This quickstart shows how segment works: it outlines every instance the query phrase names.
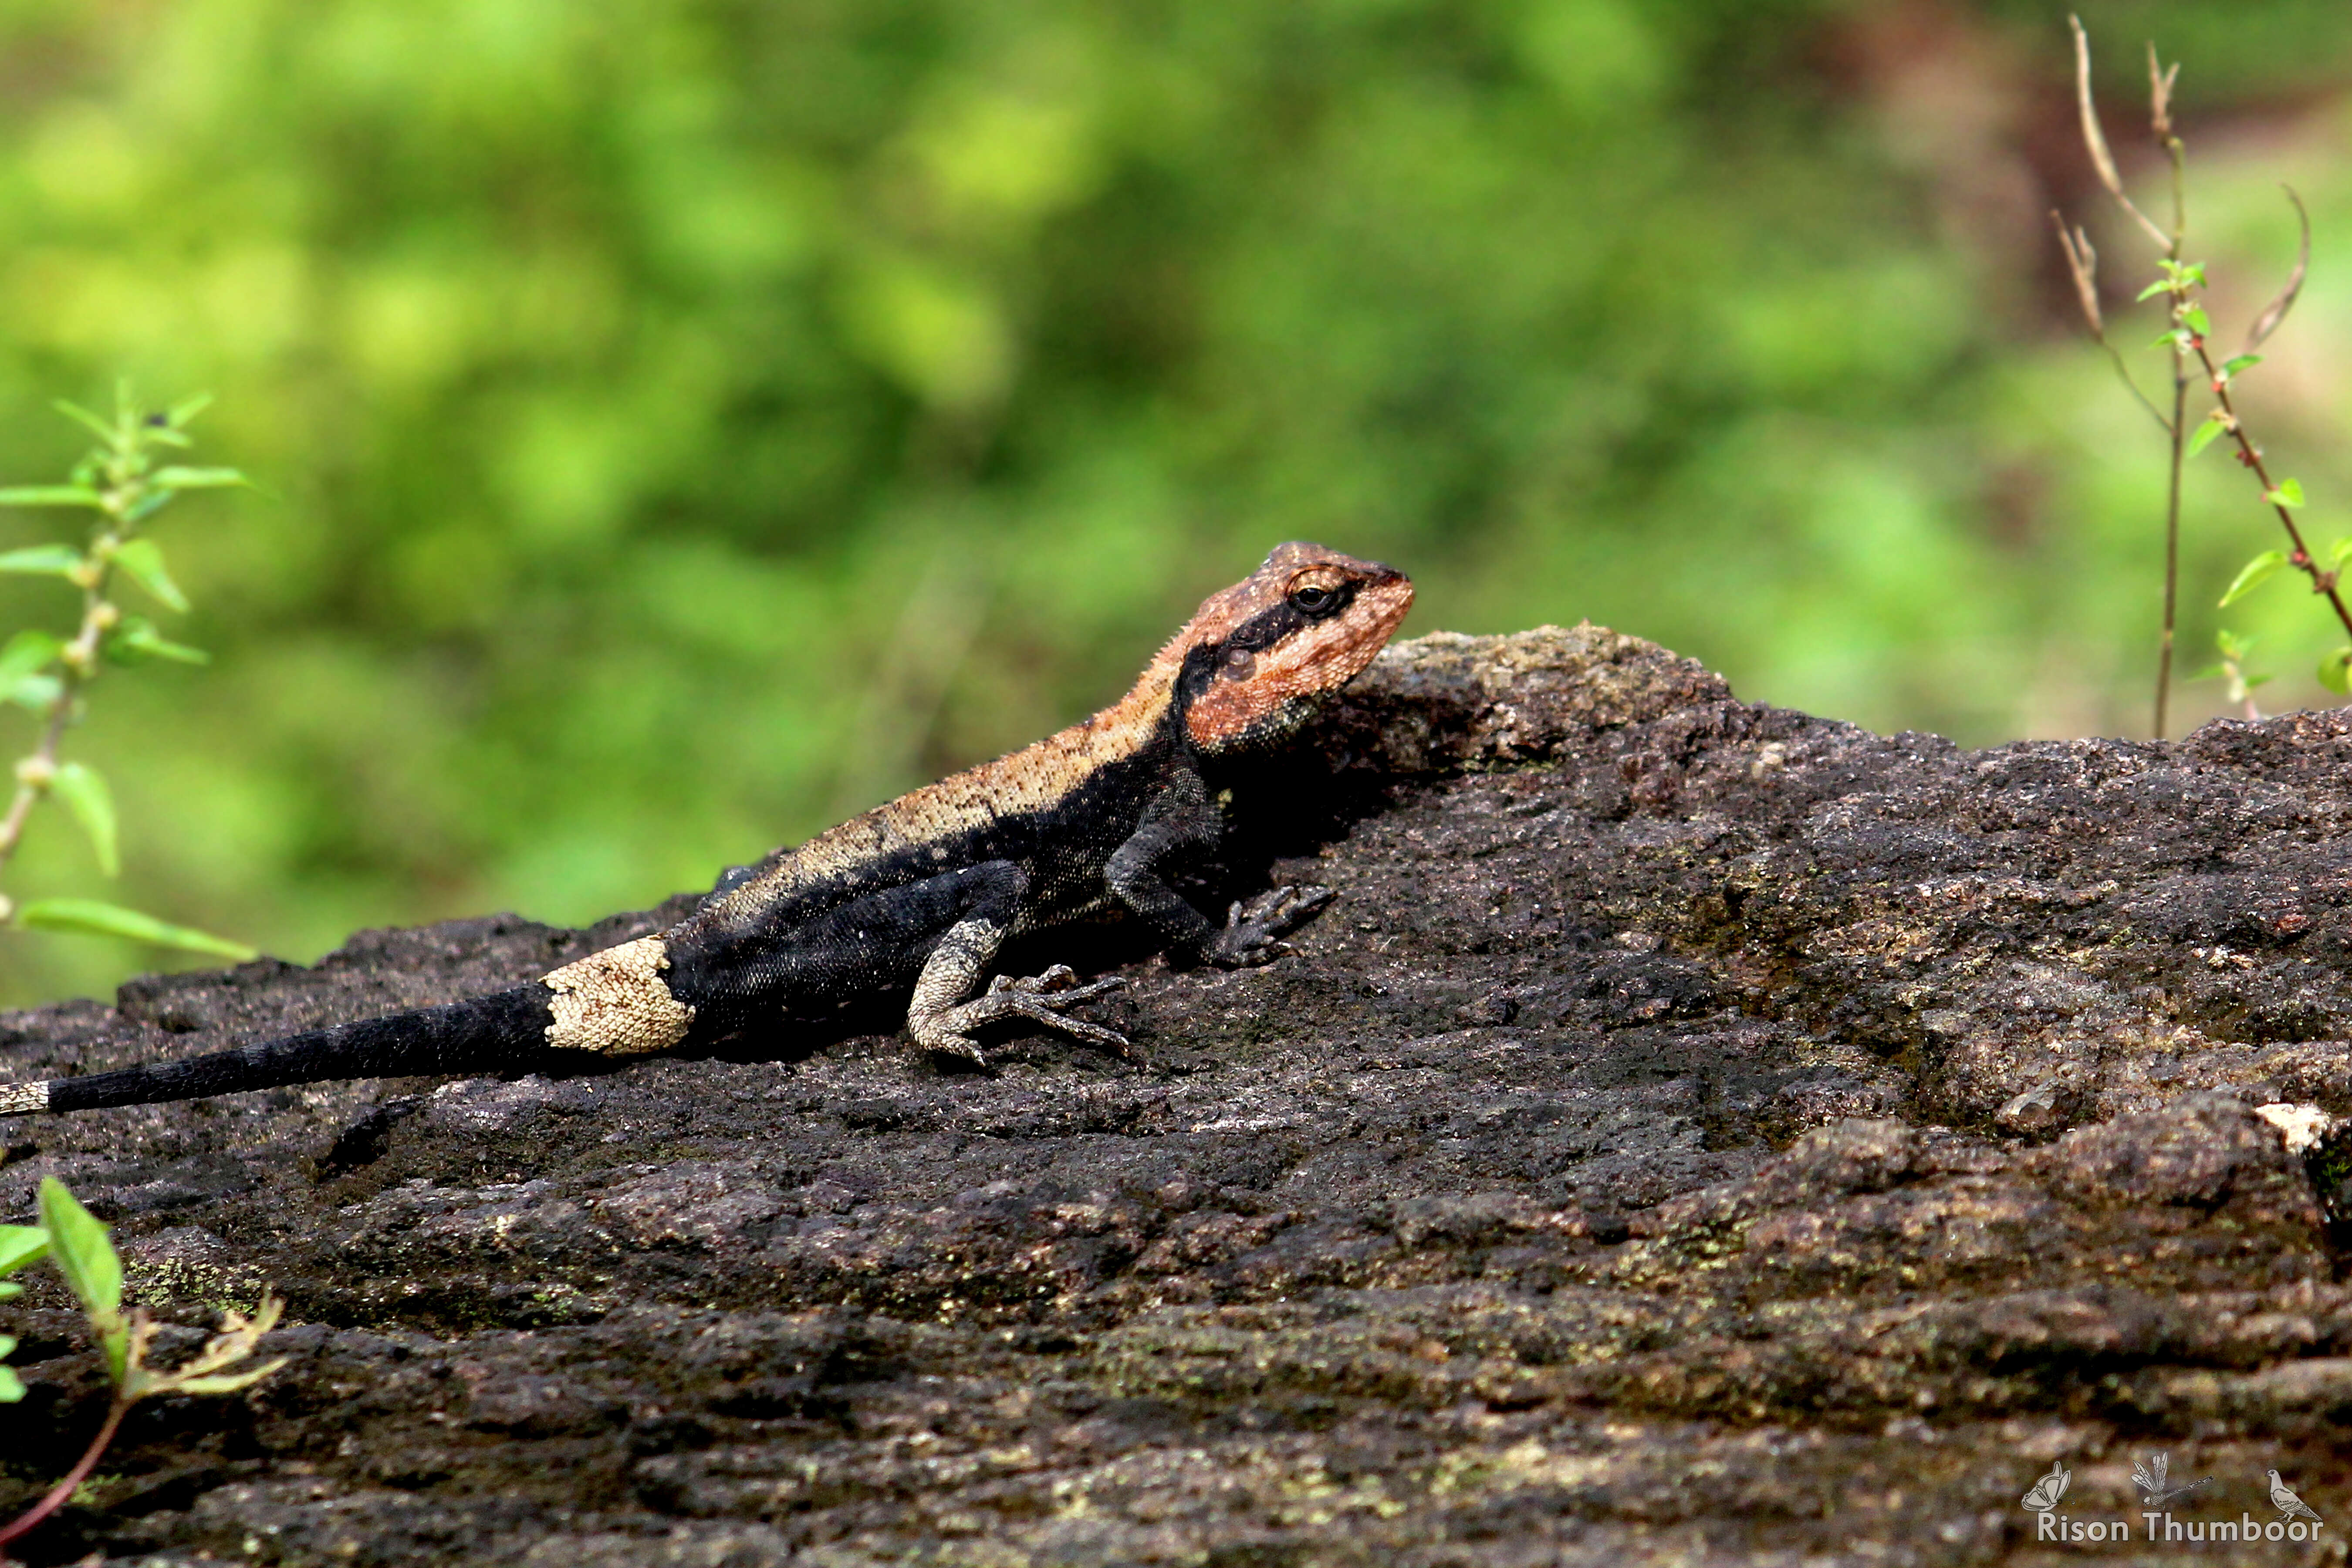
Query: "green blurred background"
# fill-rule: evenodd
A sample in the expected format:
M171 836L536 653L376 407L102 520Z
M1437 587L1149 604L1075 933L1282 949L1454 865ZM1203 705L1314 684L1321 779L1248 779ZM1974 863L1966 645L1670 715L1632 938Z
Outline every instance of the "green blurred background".
M2162 437L2083 342L2045 215L2059 204L2093 224L2117 313L2151 269L2098 200L2072 126L2063 11L2047 5L1727 0L1222 0L1207 5L860 0L11 0L0 7L0 480L58 479L80 446L48 398L104 402L119 373L162 397L215 393L194 459L244 467L268 493L193 500L158 526L215 664L110 675L72 746L114 779L129 868L109 890L62 816L38 824L11 890L100 893L307 961L355 928L508 909L565 923L646 904L909 784L1044 733L1110 698L1194 601L1295 536L1402 564L1422 585L1412 629L1499 630L1588 616L1706 659L1748 697L1965 740L2147 731L2158 601ZM2332 0L2104 4L2085 4L2119 152L2147 195L2142 41L2180 58L2196 255L2231 340L2283 276L2294 237L2280 180L2311 201L2318 255L2306 297L2242 397L2325 540L2347 528L2352 11ZM2221 584L2272 535L2244 477L2212 452L2189 486L2184 668L2207 663ZM23 936L0 946L0 996L20 1001L101 987L168 955L104 942ZM2281 675L2268 704L2313 703L2328 626L2284 582L2224 614ZM0 626L66 624L68 592L35 582L0 593ZM2165 374L2152 305L2117 328L2150 385ZM0 548L49 537L58 513L0 513ZM2210 683L2181 693L2186 721L2221 710Z

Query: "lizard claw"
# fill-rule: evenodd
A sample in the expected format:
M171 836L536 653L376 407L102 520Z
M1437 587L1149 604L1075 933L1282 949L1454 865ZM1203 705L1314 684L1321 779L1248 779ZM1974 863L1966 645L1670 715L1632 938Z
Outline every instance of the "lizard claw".
M1087 1020L1066 1016L1063 1008L1124 988L1124 978L1113 976L1080 984L1069 967L1056 964L1039 975L1028 977L995 976L984 995L944 1011L917 1030L918 1043L930 1050L952 1056L986 1069L988 1062L970 1031L1010 1017L1031 1021L1080 1041L1114 1051L1123 1058L1133 1059L1129 1040L1118 1032Z
M1055 964L1037 976L1017 977L1001 974L992 978L987 994L992 996L1009 992L1035 996L1052 995L1054 1008L1123 989L1127 981L1115 975L1080 985L1073 970L1066 965Z
M1334 890L1318 885L1294 885L1277 888L1246 901L1235 901L1231 907L1226 926L1212 942L1206 954L1208 961L1223 968L1262 965L1294 950L1278 939L1305 922L1334 900Z

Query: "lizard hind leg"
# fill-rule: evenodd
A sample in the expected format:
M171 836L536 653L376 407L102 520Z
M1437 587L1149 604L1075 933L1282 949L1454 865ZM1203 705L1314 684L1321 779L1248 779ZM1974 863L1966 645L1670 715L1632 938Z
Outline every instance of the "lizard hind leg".
M984 1068L989 1064L971 1032L990 1024L1014 1018L1034 1022L1083 1042L1130 1056L1128 1039L1115 1030L1066 1014L1066 1007L1122 988L1125 981L1114 976L1081 984L1068 966L1055 965L1035 977L996 976L985 993L973 996L980 977L1002 944L1005 925L982 917L962 920L947 931L927 959L915 987L908 1016L908 1027L919 1046Z

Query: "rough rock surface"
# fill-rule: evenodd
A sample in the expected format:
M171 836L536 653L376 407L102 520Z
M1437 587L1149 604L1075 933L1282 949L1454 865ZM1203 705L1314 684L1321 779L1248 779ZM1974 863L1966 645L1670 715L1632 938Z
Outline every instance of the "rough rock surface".
M1587 626L1494 640L1438 635L1391 650L1289 763L1267 769L1222 878L1326 881L1341 899L1272 967L1237 973L1174 970L1105 932L1076 956L1128 969L1135 1064L1034 1035L1003 1041L999 1077L944 1072L890 1035L764 1041L580 1078L357 1082L9 1124L0 1201L22 1216L39 1177L58 1173L118 1229L139 1300L193 1331L268 1282L289 1300L289 1368L248 1395L142 1407L87 1498L26 1544L34 1562L608 1564L1484 1564L2059 1559L2020 1496L2055 1462L2073 1478L2056 1513L2143 1529L2134 1464L2168 1453L2179 1521L2274 1520L2262 1472L2276 1467L2330 1520L2318 1542L2119 1548L2205 1563L2336 1560L2352 1528L2352 1292L2339 1279L2335 1145L2291 1152L2277 1101L2352 1111L2352 716L2212 724L2181 744L2022 743L1976 752L1742 703L1701 667ZM100 1069L509 984L642 929L660 912L572 933L502 918L362 936L312 970L263 962L5 1019L7 1077ZM100 1419L96 1368L55 1285L3 1308L34 1393L0 1423L0 1507L36 1496Z

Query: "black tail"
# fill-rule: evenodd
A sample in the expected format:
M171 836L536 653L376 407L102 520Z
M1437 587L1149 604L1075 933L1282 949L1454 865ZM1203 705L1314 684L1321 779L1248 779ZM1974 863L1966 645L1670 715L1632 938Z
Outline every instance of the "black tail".
M59 1111L184 1100L292 1084L368 1077L498 1070L529 1065L549 1049L544 1032L551 1019L549 990L536 983L459 1003L413 1010L311 1031L200 1058L0 1089L0 1111L42 1110Z

